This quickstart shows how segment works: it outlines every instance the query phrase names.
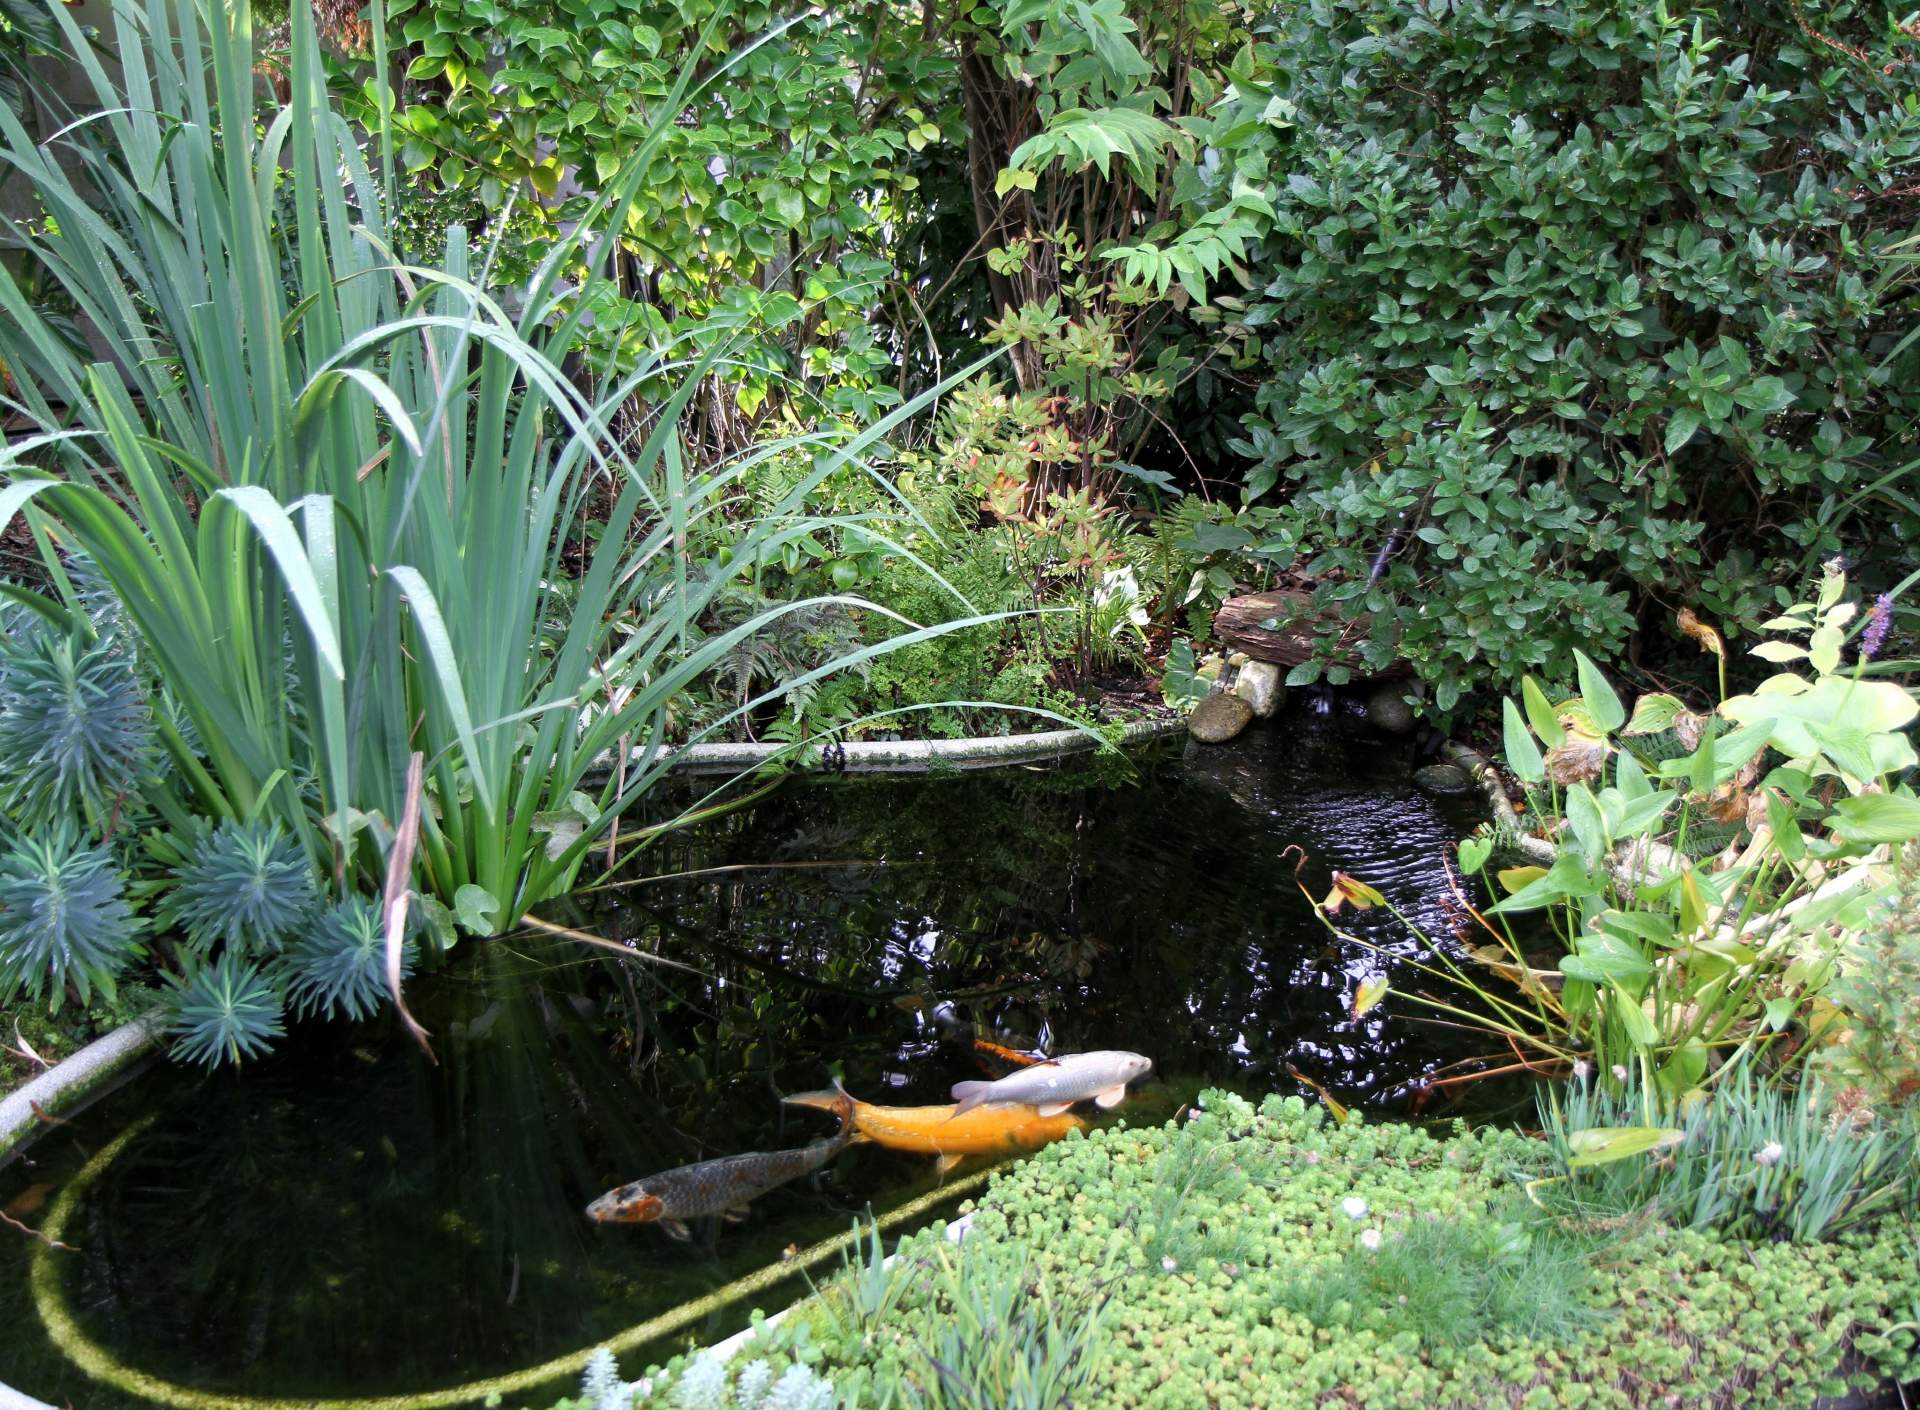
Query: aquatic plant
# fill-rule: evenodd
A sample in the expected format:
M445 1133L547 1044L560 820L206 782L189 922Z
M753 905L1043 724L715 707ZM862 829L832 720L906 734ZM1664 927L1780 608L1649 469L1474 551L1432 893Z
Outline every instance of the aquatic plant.
M1834 1091L1812 1081L1784 1091L1743 1067L1676 1111L1631 1079L1617 1091L1595 1081L1577 1080L1542 1096L1541 1117L1563 1173L1532 1187L1551 1207L1605 1220L1649 1211L1667 1223L1753 1240L1826 1241L1884 1214L1920 1215L1920 1140L1907 1113L1880 1116L1858 1091Z
M16 838L0 855L0 1001L22 991L37 1002L44 996L57 1011L70 987L84 1005L97 989L111 999L116 977L131 958L143 953L140 936L143 926L124 899L124 883L109 849L88 842L69 818Z
M834 1384L806 1365L794 1362L777 1374L766 1359L755 1359L741 1367L736 1378L729 1376L729 1361L712 1352L696 1354L683 1366L667 1397L672 1410L833 1410L837 1403Z
M365 1020L377 1011L387 995L383 930L379 906L360 897L349 897L315 913L286 953L287 996L296 1015L316 1015L345 1020ZM412 974L418 949L410 938L403 943L401 963L402 977Z
M1410 1331L1423 1348L1456 1347L1510 1335L1554 1343L1603 1320L1593 1296L1593 1267L1585 1249L1544 1221L1528 1218L1509 1195L1504 1208L1482 1217L1416 1213L1385 1228L1370 1225L1337 1263L1302 1274L1282 1290L1281 1301L1319 1327L1372 1330L1386 1337Z
M203 955L219 943L256 956L278 952L309 920L319 900L312 873L297 844L277 823L259 820L241 823L228 819L199 839L188 859L175 873L174 885L161 911L163 917L181 928L188 944Z
M153 733L147 696L122 645L110 638L88 639L81 634L11 619L0 643L0 758L7 760L0 805L19 826L39 828L84 808L99 832L109 830L119 801L139 784L151 765Z
M1496 856L1497 836L1476 836L1459 844L1459 866L1499 899L1482 909L1458 891L1456 936L1429 938L1425 956L1382 955L1422 985L1402 984L1407 1000L1486 1027L1531 1070L1563 1075L1584 1061L1604 1084L1640 1076L1671 1106L1736 1059L1759 1052L1792 1053L1777 1068L1786 1078L1855 1026L1832 1012L1841 979L1860 962L1854 941L1881 928L1896 891L1893 851L1920 839L1920 804L1906 778L1917 762L1912 731L1920 700L1879 665L1845 662L1847 640L1867 625L1837 561L1824 570L1809 601L1789 603L1751 654L1779 669L1753 690L1696 713L1671 694L1642 695L1630 712L1602 670L1577 651L1578 694L1556 698L1530 676L1503 709L1506 763L1524 787L1535 832L1509 839L1525 856ZM1336 927L1340 907L1388 906L1382 894L1348 877L1317 909L1331 930L1358 946L1368 943ZM1677 626L1722 661L1727 645L1713 627L1685 614ZM1427 979L1454 989L1445 999L1423 991Z
M1102 1333L1105 1297L1078 1295L1062 1299L1055 1287L1037 1274L1030 1252L1022 1246L984 1242L933 1249L932 1295L944 1315L920 1327L915 1337L924 1365L902 1385L906 1404L920 1410L1045 1410L1072 1405L1091 1376Z
M168 1029L173 1035L172 1050L177 1057L210 1067L263 1055L273 1040L284 1035L284 997L269 975L230 947L216 961L194 964L185 976L168 974Z
M909 1404L928 1367L924 1351L958 1315L938 1259L998 1258L1021 1271L1026 1299L1064 1309L1099 1298L1106 1305L1073 1404L1183 1410L1310 1410L1335 1399L1385 1410L1494 1403L1538 1410L1665 1404L1808 1404L1821 1395L1920 1373L1920 1272L1910 1231L1894 1218L1857 1226L1830 1243L1750 1242L1649 1217L1611 1220L1543 1211L1524 1197L1524 1182L1555 1173L1551 1147L1511 1131L1439 1131L1334 1119L1293 1097L1251 1101L1210 1091L1186 1127L1108 1128L1049 1147L994 1182L958 1251L935 1229L902 1239L895 1263L920 1269L887 1314L855 1336L827 1316L810 1314L816 1364L864 1403ZM1186 1210L1203 1221L1235 1222L1252 1233L1242 1258L1166 1268L1143 1257L1138 1216L1162 1157L1188 1130L1266 1177L1195 1188ZM1440 1259L1467 1260L1473 1271L1453 1284ZM1328 1304L1317 1291L1344 1286L1348 1296ZM1552 1265L1535 1275L1526 1265L1541 1256ZM1466 1306L1439 1305L1451 1289Z

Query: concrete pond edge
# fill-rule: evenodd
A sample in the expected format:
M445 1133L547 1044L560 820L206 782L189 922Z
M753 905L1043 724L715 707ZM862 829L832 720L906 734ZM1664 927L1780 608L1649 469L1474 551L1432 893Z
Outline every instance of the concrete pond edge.
M58 1118L78 1110L124 1079L160 1048L164 1027L160 1014L150 1013L116 1028L0 1099L0 1167L5 1165L27 1148L46 1127L40 1113ZM56 1410L45 1403L0 1381L0 1410Z

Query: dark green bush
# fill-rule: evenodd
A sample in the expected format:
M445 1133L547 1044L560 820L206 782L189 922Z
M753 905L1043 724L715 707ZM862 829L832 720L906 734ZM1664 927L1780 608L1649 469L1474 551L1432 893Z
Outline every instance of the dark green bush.
M1911 100L1915 45L1871 7L1797 5L1765 2L1714 11L1574 0L1548 7L1489 0L1408 7L1393 0L1324 0L1292 7L1261 57L1295 116L1294 144L1275 165L1275 230L1253 267L1265 284L1246 309L1266 376L1241 448L1254 457L1250 496L1293 488L1267 556L1311 568L1324 603L1374 615L1368 660L1411 659L1446 712L1475 684L1511 685L1526 670L1566 676L1573 646L1605 658L1651 649L1637 637L1689 605L1733 630L1769 614L1773 590L1836 551L1855 516L1872 514L1871 553L1883 568L1914 558L1920 507L1897 487L1908 419L1919 406L1893 247L1915 225L1912 180L1920 117ZM1370 590L1374 555L1398 547Z

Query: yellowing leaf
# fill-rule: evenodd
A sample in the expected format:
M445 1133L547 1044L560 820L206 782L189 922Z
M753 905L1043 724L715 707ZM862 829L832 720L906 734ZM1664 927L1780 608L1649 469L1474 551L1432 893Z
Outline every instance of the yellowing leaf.
M1530 865L1501 869L1497 874L1497 879L1502 888L1510 894L1516 893L1529 884L1547 874L1546 869L1539 866Z
M1363 981L1357 989L1351 1008L1351 1017L1355 1022L1377 1005L1389 991L1390 985L1389 980L1384 976L1376 976Z
M1349 905L1356 910L1366 910L1385 903L1385 897L1376 889L1343 872L1335 871L1333 875L1333 889L1321 903L1321 907L1329 914L1337 914L1343 905Z

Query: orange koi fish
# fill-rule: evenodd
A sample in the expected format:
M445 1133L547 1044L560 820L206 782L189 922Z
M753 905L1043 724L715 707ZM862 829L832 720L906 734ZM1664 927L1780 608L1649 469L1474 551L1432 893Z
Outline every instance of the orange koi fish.
M942 1174L968 1156L979 1154L1007 1154L1035 1150L1087 1125L1083 1118L1068 1112L1043 1117L1033 1106L1005 1104L977 1107L961 1114L954 1105L899 1107L876 1106L850 1097L837 1086L833 1091L807 1092L782 1098L786 1104L837 1112L840 1102L851 1101L854 1136L891 1149L938 1156Z

